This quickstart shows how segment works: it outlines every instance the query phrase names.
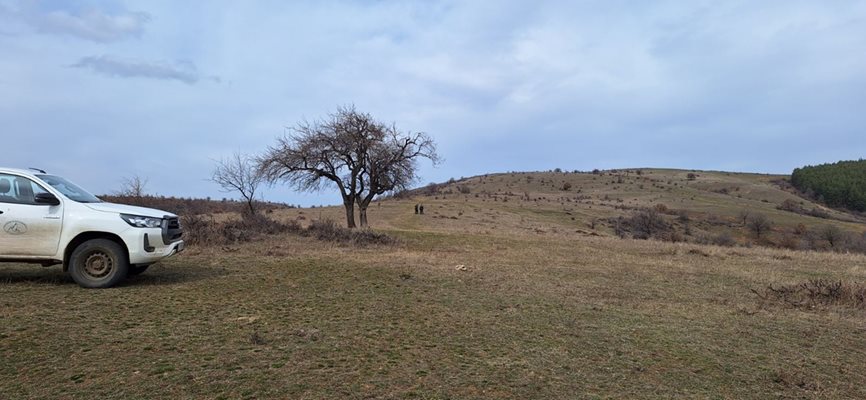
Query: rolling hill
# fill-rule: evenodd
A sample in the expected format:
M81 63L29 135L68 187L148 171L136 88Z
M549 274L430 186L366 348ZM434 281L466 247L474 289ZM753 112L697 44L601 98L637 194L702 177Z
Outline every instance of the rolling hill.
M429 185L379 202L369 210L372 226L385 229L477 233L531 233L539 235L630 236L628 232L623 232L622 223L641 209L653 208L670 227L663 239L701 243L710 243L722 236L742 245L758 244L792 248L827 247L816 233L831 226L855 236L861 236L866 228L866 220L861 216L827 207L800 196L788 183L789 176L760 174L664 169L624 169L584 173L574 172L520 172L489 174ZM329 218L342 221L341 208L322 208L313 210L284 210L286 217L296 219L305 213L312 218ZM748 226L749 216L765 215L772 225L770 232L757 239ZM414 204L425 204L425 218L414 215Z

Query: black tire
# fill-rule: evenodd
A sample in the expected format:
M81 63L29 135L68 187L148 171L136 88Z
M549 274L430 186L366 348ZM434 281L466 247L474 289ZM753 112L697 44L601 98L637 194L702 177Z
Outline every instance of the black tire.
M115 285L126 278L129 267L128 260L122 247L113 241L105 239L93 239L80 244L73 252L69 261L69 272L74 281L82 287L89 288L107 288Z
M130 265L128 268L127 276L135 276L140 274L146 271L150 265L151 264L146 264L148 265Z

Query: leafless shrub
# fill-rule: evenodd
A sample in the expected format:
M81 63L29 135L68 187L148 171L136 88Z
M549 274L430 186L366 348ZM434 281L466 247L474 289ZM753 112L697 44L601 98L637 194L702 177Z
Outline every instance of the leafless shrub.
M831 215L827 212L816 207L813 207L812 209L806 212L806 215L809 215L818 218L826 219L830 219Z
M631 233L634 238L641 239L658 238L664 240L669 240L668 234L673 230L671 226L654 207L649 209L643 209L635 212L628 218L618 220L615 229ZM623 237L625 232L616 232L619 236Z
M736 245L736 241L729 232L724 232L712 238L712 244L719 246L732 247Z
M846 243L846 250L848 251L866 254L866 231L861 235L857 236L853 234L848 235L848 240Z
M802 241L797 237L790 234L786 234L782 236L779 242L779 246L785 248L793 250L799 250L803 248Z
M769 232L772 228L772 223L766 215L762 214L753 214L748 217L747 226L751 232L755 235L756 238L761 238L765 233Z
M714 245L726 247L732 247L737 244L736 240L733 238L729 232L724 232L714 236L704 235L698 236L695 241L695 242L699 244Z
M799 223L794 229L794 233L797 235L804 235L807 231L808 230L806 226L802 223Z
M184 231L184 241L189 245L213 245L220 244L221 240L218 239L220 236L218 224L213 220L212 216L208 216L197 214L186 215L181 217L181 221Z
M263 215L244 215L243 219L223 222L217 222L210 216L192 215L182 217L185 234L184 239L189 245L216 246L249 242L263 235L273 235L285 233L297 233L301 231L300 225L294 221L286 223L273 220Z
M763 302L773 302L797 308L812 309L823 306L839 306L858 309L866 309L866 286L860 283L851 283L821 279L814 279L803 283L790 285L781 285L775 286L771 284L764 288L758 290L752 289L753 293Z
M797 213L801 213L802 206L795 201L791 199L785 199L776 209Z
M313 221L307 229L303 231L304 235L314 237L319 240L331 242L344 243L358 245L362 246L367 245L388 245L396 243L396 240L386 234L367 229L354 230L342 227L338 225L332 220L320 220Z
M845 235L843 231L839 227L835 225L827 225L822 227L818 232L819 237L826 241L830 246L832 248L837 248L841 245Z
M265 235L294 234L311 237L324 241L351 244L360 246L373 245L388 245L396 243L395 239L385 234L367 229L354 230L339 226L333 220L313 221L308 228L302 228L296 221L282 222L271 219L261 214L255 215L245 215L242 219L223 222L217 222L210 216L194 215L181 217L185 232L185 239L190 245L205 246L222 246L253 241Z

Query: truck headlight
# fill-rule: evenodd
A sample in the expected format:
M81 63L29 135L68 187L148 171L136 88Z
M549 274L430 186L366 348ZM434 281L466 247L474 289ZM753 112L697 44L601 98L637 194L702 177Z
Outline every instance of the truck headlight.
M120 214L121 218L125 221L130 225L134 227L145 228L159 228L162 226L163 218L157 218L124 214Z

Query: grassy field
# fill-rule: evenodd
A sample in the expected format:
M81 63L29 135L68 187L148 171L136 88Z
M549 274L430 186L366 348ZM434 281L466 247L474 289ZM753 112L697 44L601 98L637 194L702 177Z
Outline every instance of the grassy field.
M398 245L366 248L332 244L292 235L266 237L251 243L191 249L112 290L82 290L56 268L0 265L0 398L299 398L777 398L866 398L866 310L843 303L803 307L761 299L753 290L823 278L852 284L866 281L866 256L616 239L601 227L594 233L584 225L589 219L616 213L617 209L596 204L534 200L557 192L539 188L525 200L486 197L481 190L501 196L527 179L506 174L474 182L469 194L434 194L373 205L370 221L401 241ZM663 200L697 211L718 194L694 186L713 183L696 181L684 188L635 191L626 201L650 204ZM768 176L733 176L766 212L787 195L764 183ZM278 211L273 217L306 221L340 215L337 208ZM615 196L590 184L592 176L569 174L588 196ZM719 200L712 212L735 218L736 203ZM420 201L427 206L426 216L414 216L411 206ZM862 229L862 224L838 222L849 229Z

